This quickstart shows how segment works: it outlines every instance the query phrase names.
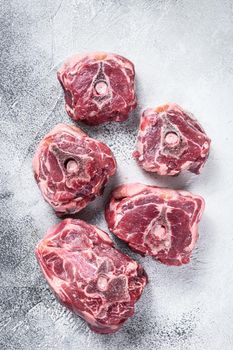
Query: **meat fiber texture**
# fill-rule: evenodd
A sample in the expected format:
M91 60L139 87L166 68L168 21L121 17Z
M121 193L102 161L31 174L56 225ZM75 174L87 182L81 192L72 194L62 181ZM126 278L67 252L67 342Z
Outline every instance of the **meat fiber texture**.
M41 268L47 281L60 302L83 318L89 325L92 330L98 333L112 333L117 331L127 319L134 314L134 306L136 302L140 297L147 282L147 276L143 269L138 263L128 256L115 249L113 243L107 234L103 231L94 226L88 224L80 220L66 219L61 222L50 229L42 240L38 244L35 252Z
M135 73L133 63L127 59L119 55L102 52L96 52L87 54L79 54L72 57L65 62L58 71L57 75L63 89L65 97L65 103L66 110L70 117L75 120L80 120L90 125L95 125L110 121L114 121L121 122L126 120L130 112L135 109L137 104L135 92Z
M200 221L204 208L204 201L202 197L190 193L182 190L177 191L169 189L135 183L131 184L121 185L114 190L110 201L106 208L106 219L110 231L120 238L128 243L130 248L142 255L149 255L167 265L180 265L188 263L193 249L198 238L198 222Z
M42 193L45 199L54 209L58 215L69 214L78 212L97 196L102 194L104 187L110 176L114 175L116 171L116 161L109 147L100 141L91 138L80 129L76 127L63 124L58 124L41 142L35 154L33 161L33 167L35 178Z
M153 172L162 175L178 175L181 171L188 170L196 174L199 174L207 159L209 154L210 140L201 126L191 113L184 111L181 107L176 104L168 104L155 109L149 108L144 111L141 117L137 141L137 148L133 155L143 169L149 172Z

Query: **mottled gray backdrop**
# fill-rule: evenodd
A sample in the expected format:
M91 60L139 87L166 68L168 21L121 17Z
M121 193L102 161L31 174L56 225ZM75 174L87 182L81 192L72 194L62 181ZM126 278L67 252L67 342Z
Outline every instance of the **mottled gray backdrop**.
M5 0L0 0L0 7L0 119L0 174L1 178L0 243L0 350L36 350L109 350L113 349L184 350L233 350L233 233L232 226L233 174L233 2L229 0L117 0ZM106 229L102 207L113 184L124 181L142 181L146 183L185 188L203 196L206 200L206 209L200 225L200 237L191 263L183 267L166 267L148 258L143 259L129 251L126 246L115 239L117 246L142 263L148 273L150 282L136 308L135 316L115 335L97 335L91 332L85 322L68 311L57 302L45 282L34 257L34 246L51 225L59 221L49 206L44 202L32 176L31 161L35 149L40 139L58 122L72 123L65 112L62 92L56 77L56 70L65 58L73 53L94 50L106 50L124 55L135 62L139 105L136 111L127 122L90 128L84 127L91 135L107 143L113 150L119 163L118 174L107 187L104 199L98 199L78 216ZM140 111L147 106L152 107L168 101L176 102L196 115L212 139L211 155L201 175L186 174L172 179L164 179L143 173L131 158Z

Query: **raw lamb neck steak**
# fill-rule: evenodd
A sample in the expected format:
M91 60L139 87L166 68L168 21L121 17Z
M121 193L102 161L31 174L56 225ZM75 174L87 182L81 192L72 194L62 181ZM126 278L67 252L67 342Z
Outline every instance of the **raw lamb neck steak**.
M127 319L134 314L134 305L140 297L147 282L147 277L142 267L135 261L128 256L115 249L113 243L105 232L80 220L66 219L61 222L50 229L42 240L38 244L35 252L39 263L45 277L51 288L61 303L82 317L89 325L92 330L98 333L112 333L117 331Z
M156 109L149 108L144 111L141 117L138 135L137 148L133 155L143 169L149 172L153 172L162 175L178 175L181 171L188 170L196 174L199 174L207 159L209 154L210 140L201 126L191 113L184 111L181 107L176 104L169 104L157 107Z
M102 194L104 187L110 176L114 176L116 169L116 161L109 147L100 141L91 138L80 129L76 127L62 124L58 124L41 142L35 154L33 161L33 167L35 178L42 193L45 199L54 209L58 215L73 213L78 212L97 196Z
M179 191L140 184L131 184L121 185L113 191L111 199L106 208L105 214L109 229L117 236L128 243L131 249L143 255L149 255L163 263L169 265L180 265L188 263L193 249L198 238L198 222L200 221L204 208L204 201L202 197L190 193L186 191L180 190Z
M82 121L87 124L91 125L95 125L110 121L114 121L121 122L126 120L129 113L137 106L135 91L135 73L133 63L127 59L119 55L102 52L95 52L87 54L79 54L70 58L62 65L57 74L59 80L64 91L66 111L72 119Z

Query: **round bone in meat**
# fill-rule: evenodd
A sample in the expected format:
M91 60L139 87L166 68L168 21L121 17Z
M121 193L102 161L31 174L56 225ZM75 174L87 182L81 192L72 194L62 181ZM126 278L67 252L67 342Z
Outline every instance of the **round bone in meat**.
M66 111L72 119L79 120L91 125L95 125L110 121L114 121L121 122L127 119L130 112L135 109L137 104L135 90L135 73L133 63L127 59L119 55L101 52L88 53L90 54L76 55L70 58L62 65L57 74L59 80L64 91Z
M149 255L167 265L180 265L189 263L193 248L198 238L198 222L200 221L204 208L204 201L202 197L194 195L189 192L181 190L178 191L165 188L161 188L136 183L132 184L121 185L113 191L111 199L106 208L105 216L109 229L118 237L128 243L131 249L143 255Z
M104 187L110 176L114 176L116 169L116 161L111 151L108 146L97 140L90 138L79 128L62 124L59 124L42 140L35 154L33 161L33 167L35 178L42 193L45 199L55 210L59 215L78 212L97 196L102 194Z
M153 172L162 175L178 175L181 171L188 170L196 174L199 174L207 159L209 154L210 140L199 123L195 120L191 114L185 111L179 106L175 104L168 104L154 109L149 108L144 111L141 117L137 141L137 147L133 155L143 169L149 172Z
M60 302L84 319L89 325L92 330L98 333L112 333L117 331L127 319L134 314L134 306L136 302L140 297L147 282L147 276L144 270L138 263L128 256L115 249L113 243L105 232L80 220L66 219L61 222L50 229L42 240L38 244L35 252L39 263L45 277L48 283Z

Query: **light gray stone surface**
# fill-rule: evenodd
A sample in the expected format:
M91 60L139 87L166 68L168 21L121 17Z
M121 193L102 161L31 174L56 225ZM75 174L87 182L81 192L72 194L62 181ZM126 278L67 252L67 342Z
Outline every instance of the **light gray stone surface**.
M232 214L233 180L232 154L233 150L233 4L231 0L157 0L115 0L62 0L0 0L0 59L0 116L1 120L0 135L1 150L0 165L1 186L0 237L0 349L79 350L143 349L154 350L231 350L233 346L233 246ZM108 124L97 127L83 127L89 134L107 143L115 153L119 165L117 177L107 186L104 198L96 201L78 216L106 230L102 207L113 185L120 182L140 181L150 184L185 188L203 196L206 201L206 209L200 225L200 237L191 263L183 267L167 267L148 258L144 259L133 253L121 242L115 238L118 247L142 263L148 273L150 282L136 308L135 316L115 335L97 335L89 330L85 322L62 307L55 299L42 276L34 256L34 246L49 227L59 220L44 201L34 181L31 169L31 159L39 140L58 122L73 123L65 113L62 92L56 77L56 70L64 59L75 52L106 50L124 55L135 62L139 105L128 121L122 124ZM201 175L186 174L170 179L149 175L140 170L131 157L134 146L139 114L143 108L156 106L168 101L175 102L194 113L212 139L211 155Z

